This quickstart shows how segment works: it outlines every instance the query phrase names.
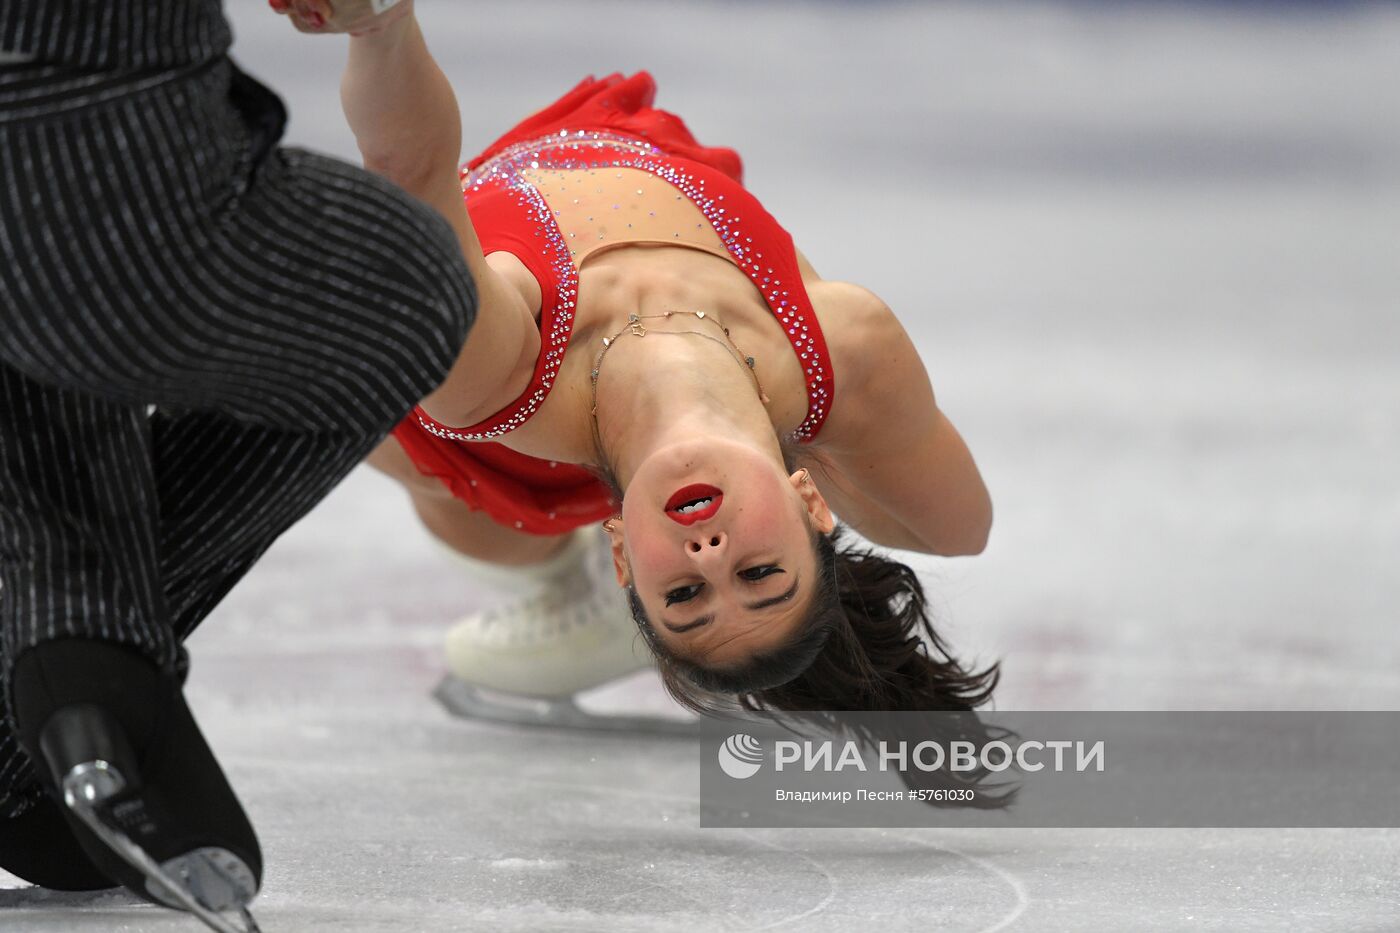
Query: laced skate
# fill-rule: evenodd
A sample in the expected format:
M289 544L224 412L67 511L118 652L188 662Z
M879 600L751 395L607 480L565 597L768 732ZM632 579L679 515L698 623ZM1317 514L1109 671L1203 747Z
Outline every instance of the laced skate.
M446 638L448 673L433 694L450 712L461 717L517 724L662 734L692 734L694 722L649 715L612 715L590 712L577 704L574 695L652 665L651 656L631 616L623 591L614 584L606 541L591 528L576 533L589 536L571 543L567 564L534 595L466 617L451 629Z

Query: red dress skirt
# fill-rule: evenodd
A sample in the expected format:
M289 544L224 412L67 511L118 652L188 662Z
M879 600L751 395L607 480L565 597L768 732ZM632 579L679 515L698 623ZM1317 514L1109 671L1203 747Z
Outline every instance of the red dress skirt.
M483 510L501 525L536 534L554 535L606 519L620 507L605 485L588 471L576 465L529 457L492 441L455 441L430 434L412 413L393 430L393 435L421 472L440 479L454 496L475 510ZM465 166L468 172L514 144L547 136L562 130L600 130L640 137L670 155L698 162L742 182L742 162L733 149L702 147L678 116L652 107L657 85L649 73L640 72L627 79L616 73L600 80L588 78L551 105L522 121ZM484 245L491 242L491 230L477 229Z

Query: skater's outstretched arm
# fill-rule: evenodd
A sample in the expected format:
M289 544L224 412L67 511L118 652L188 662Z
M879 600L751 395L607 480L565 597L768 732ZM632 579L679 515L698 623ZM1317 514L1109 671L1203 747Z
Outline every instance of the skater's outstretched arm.
M383 176L438 211L452 225L479 292L478 316L461 354L441 386L420 403L429 416L448 425L468 425L492 413L519 395L528 385L540 347L539 331L526 296L488 263L464 205L458 174L460 151L460 117L454 91L430 53L410 0L401 0L369 31L353 34L341 91L342 105L367 169ZM330 23L335 4L317 0L287 11L308 32L308 14L317 13Z

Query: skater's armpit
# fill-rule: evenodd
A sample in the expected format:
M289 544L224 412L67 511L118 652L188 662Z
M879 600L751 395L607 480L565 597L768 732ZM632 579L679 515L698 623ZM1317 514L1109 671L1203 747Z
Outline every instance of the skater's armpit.
M844 310L859 315L857 352L847 351L847 366L838 366L836 400L821 435L825 443L798 464L809 466L832 510L846 523L877 544L947 556L975 554L984 550L991 524L992 503L977 467L962 437L937 405L928 373L913 343L891 310L867 291L867 300Z

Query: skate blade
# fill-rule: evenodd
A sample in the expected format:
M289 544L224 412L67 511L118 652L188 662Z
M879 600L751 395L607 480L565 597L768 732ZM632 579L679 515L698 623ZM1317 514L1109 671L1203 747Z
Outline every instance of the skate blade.
M435 688L433 695L452 715L465 719L535 727L608 732L619 732L655 736L695 737L699 734L699 720L681 720L657 716L611 715L588 712L569 698L538 698L485 690L449 674Z
M259 927L246 906L257 893L255 877L246 864L227 850L209 847L197 849L159 864L124 832L104 819L98 808L122 792L128 786L118 770L101 760L81 763L73 768L63 780L62 787L65 803L103 843L145 877L148 893L162 904L191 913L211 929L223 933L259 933ZM236 910L239 922L235 922L224 914Z

